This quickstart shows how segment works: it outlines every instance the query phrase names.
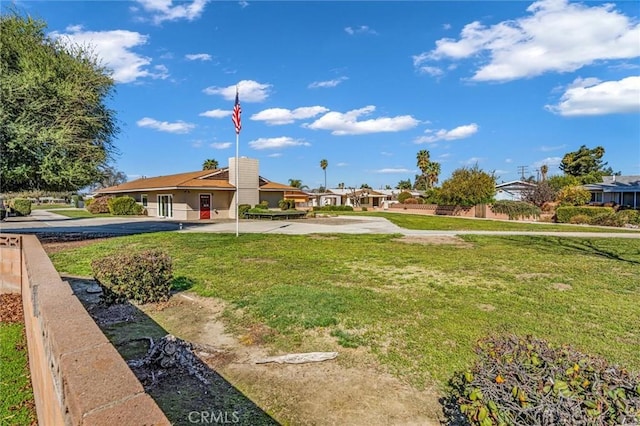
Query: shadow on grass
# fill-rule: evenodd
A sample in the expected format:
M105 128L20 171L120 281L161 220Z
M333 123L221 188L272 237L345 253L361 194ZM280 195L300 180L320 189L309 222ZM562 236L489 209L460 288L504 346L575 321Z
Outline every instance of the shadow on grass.
M155 365L145 368L131 368L143 385L147 394L152 397L173 425L208 424L226 423L242 425L278 425L278 423L220 375L196 357L191 366L187 367L181 365L165 368ZM100 294L90 293L86 290L95 287L95 281L68 277L64 279L69 282L75 294L101 329L126 362L143 359L150 348L150 341L157 342L169 333L166 330L133 304L127 303L108 306L100 302ZM193 282L185 277L177 277L174 281L174 288L183 289L190 288ZM195 370L199 374L190 374Z
M623 253L605 247L601 244L598 244L599 240L586 238L543 237L521 237L516 236L512 237L505 237L516 245L520 246L524 243L531 243L525 239L535 238L536 247L548 250L549 253L562 251L570 253L576 253L604 258L638 265L640 261L623 257ZM640 250L639 252L635 254L640 254Z

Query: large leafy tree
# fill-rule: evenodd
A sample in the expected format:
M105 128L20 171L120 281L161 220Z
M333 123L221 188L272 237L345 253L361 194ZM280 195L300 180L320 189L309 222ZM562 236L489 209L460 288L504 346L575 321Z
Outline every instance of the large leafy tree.
M560 169L567 175L579 178L582 183L594 183L602 180L602 176L614 174L612 167L605 167L608 164L602 160L606 150L601 145L589 150L584 144L576 151L570 152L565 154L560 164Z
M465 206L472 206L478 204L490 203L493 199L496 191L495 188L496 180L494 175L485 172L476 165L472 168L465 167L457 169L453 172L451 177L443 182L439 196L444 203Z
M87 47L68 45L45 36L46 22L22 16L15 10L0 16L0 171L0 192L29 190L72 191L100 181L110 159L115 152L113 140L118 131L114 112L105 103L112 94L114 82L106 70Z

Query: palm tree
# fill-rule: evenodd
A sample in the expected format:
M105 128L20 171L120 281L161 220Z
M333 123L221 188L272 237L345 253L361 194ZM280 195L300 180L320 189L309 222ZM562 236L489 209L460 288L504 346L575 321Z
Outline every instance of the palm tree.
M440 163L434 162L430 162L426 170L427 184L428 188L433 188L434 184L438 182L439 175L441 171Z
M320 166L324 172L324 186L325 190L327 188L326 177L326 170L328 166L328 162L326 159L322 159L320 162Z
M344 189L345 187L345 186L344 182L342 182L338 184L338 189Z
M541 179L543 182L546 181L546 177L548 172L548 166L545 164L543 164L540 168L541 175Z
M203 162L202 170L214 170L218 168L218 161L214 159L208 159Z
M430 154L428 150L420 150L417 154L416 159L417 157L417 165L420 170L425 174L430 162Z
M296 188L302 188L302 181L299 179L289 179L288 182L289 182L289 186Z

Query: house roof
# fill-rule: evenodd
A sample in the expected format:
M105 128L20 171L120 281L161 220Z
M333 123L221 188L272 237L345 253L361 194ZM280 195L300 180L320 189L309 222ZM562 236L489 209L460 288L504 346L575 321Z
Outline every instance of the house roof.
M594 191L613 192L640 192L640 176L636 175L631 175L629 176L603 176L603 182L599 183L583 185L585 189Z
M511 190L516 190L536 187L536 184L524 181L518 180L513 180L515 181L511 181L502 183L496 185L496 189Z
M149 178L145 177L119 185L101 189L96 193L101 194L108 194L157 190L189 189L228 190L235 190L235 186L229 182L229 168L223 168L221 169L209 170L181 173L177 174L153 177ZM259 181L260 185L259 190L272 191L282 191L301 192L298 188L270 181L260 176Z

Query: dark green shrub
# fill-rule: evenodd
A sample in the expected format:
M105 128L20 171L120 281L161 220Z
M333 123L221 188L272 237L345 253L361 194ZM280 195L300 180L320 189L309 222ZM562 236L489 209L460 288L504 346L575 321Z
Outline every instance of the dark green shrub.
M120 197L116 197L108 200L108 206L109 212L113 215L138 215L142 214L143 206L137 203L134 198L127 196Z
M21 198L16 198L11 200L9 204L13 212L20 216L29 216L31 213L32 202L30 200Z
M238 207L238 217L244 217L244 214L251 209L251 205L247 204L239 204Z
M287 199L281 199L278 204L282 211L283 210L295 210L296 206L295 205L295 200Z
M412 198L412 197L411 193L405 191L400 193L397 198L399 203L404 204L406 199Z
M4 209L0 209L0 220L4 220L6 216L6 210Z
M620 210L616 212L616 216L620 217L624 224L640 225L640 211L628 209L629 210Z
M266 200L264 200L254 207L259 207L265 210L268 210L269 208L269 202Z
M490 207L491 211L495 213L507 214L510 220L512 220L531 217L536 218L540 216L541 210L540 208L532 204L522 201L501 200L493 203Z
M571 218L572 217L578 215L585 215L593 218L594 217L602 213L613 213L613 209L608 207L592 207L584 206L580 207L574 206L565 206L559 207L556 210L557 221L561 223L569 223Z
M109 207L109 200L113 198L112 196L105 196L101 197L95 198L93 200L86 208L90 213L95 214L101 214L110 212Z
M623 227L626 223L624 217L620 216L615 213L611 212L604 212L597 215L592 218L590 222L593 225L602 226Z
M417 204L425 204L425 199L421 198L416 198Z
M590 224L592 219L591 217L583 214L579 214L572 217L571 216L570 223L573 224Z
M546 342L532 337L521 338L512 335L508 336L487 338L479 342L476 351L479 359L472 369L455 375L450 382L451 394L445 409L450 420L464 418L472 425L603 425L636 424L640 421L640 378L637 373L630 373L625 369L610 365L605 360L580 353L568 346L554 347Z
M94 277L103 289L103 300L108 303L121 303L129 300L141 303L157 302L167 300L170 294L172 275L172 261L168 254L160 250L148 250L134 253L120 253L108 256L92 261L92 269Z

